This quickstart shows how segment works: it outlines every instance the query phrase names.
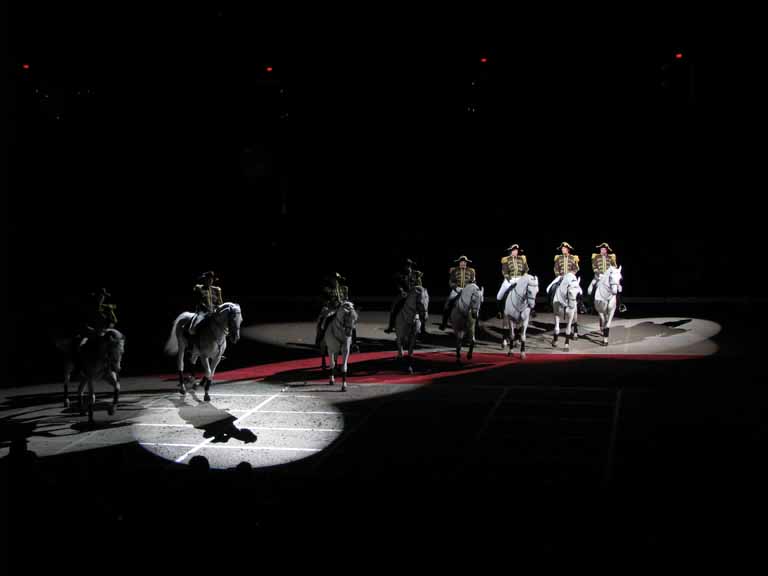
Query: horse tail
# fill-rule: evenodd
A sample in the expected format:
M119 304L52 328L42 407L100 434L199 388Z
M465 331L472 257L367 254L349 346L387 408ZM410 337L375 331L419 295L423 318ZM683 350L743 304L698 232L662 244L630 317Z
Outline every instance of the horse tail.
M186 313L181 313L175 320L172 326L169 337L165 345L164 350L167 355L172 356L178 354L179 347L178 344L178 339L176 335L176 332L178 324L182 319Z

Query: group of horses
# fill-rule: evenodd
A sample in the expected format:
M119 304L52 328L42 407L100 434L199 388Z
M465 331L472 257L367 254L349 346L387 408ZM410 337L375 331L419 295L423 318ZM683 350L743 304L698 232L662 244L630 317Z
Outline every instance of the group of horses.
M189 352L191 366L200 360L205 373L200 383L193 379L195 388L201 383L204 387L204 401L210 401L209 390L217 368L227 347L227 342L238 343L243 318L240 305L226 301L198 322L194 335L188 329L196 314L184 311L174 321L165 348L166 353L177 357L178 389L183 396L187 393L187 379L184 374L185 354ZM64 383L65 405L69 406L68 388L71 376L76 369L80 377L78 400L81 414L85 412L83 393L87 386L88 392L87 403L89 422L93 422L93 407L95 400L93 380L105 379L114 389L113 402L109 409L111 415L118 403L120 389L119 376L126 338L116 329L112 328L91 335L83 342L75 340L64 341L60 348L67 353ZM526 334L539 289L538 277L525 273L507 293L504 308L502 326L504 332L502 346L510 356L519 340L521 360L526 358ZM352 302L344 301L336 310L320 341L321 367L326 370L326 355L330 363L329 385L334 385L336 368L341 370L343 392L347 389L347 364L359 315ZM413 373L413 351L423 323L428 321L429 296L426 287L414 286L407 295L395 321L397 360L406 360L408 372ZM456 362L461 365L461 348L466 339L468 347L467 360L472 360L476 328L485 290L471 282L461 290L451 310L450 319L455 337ZM557 347L561 320L565 325L565 350L569 350L570 340L578 338L578 298L582 293L579 277L569 272L562 279L553 294L552 302L555 325L552 346ZM596 283L594 291L594 307L598 316L602 345L607 346L610 329L621 287L621 268L611 267Z

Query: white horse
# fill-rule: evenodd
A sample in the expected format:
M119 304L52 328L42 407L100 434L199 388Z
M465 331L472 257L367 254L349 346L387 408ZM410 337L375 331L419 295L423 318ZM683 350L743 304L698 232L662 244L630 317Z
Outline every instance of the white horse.
M403 305L396 318L395 326L396 330L397 359L403 359L403 350L406 349L408 354L408 371L413 374L412 360L413 356L413 350L417 336L421 330L422 323L427 322L428 318L429 295L426 288L419 286L414 286L409 292Z
M469 336L469 349L467 355L468 360L472 359L473 350L475 342L475 330L479 315L480 308L484 298L484 289L479 287L474 283L470 283L464 287L457 298L452 310L450 318L453 329L456 336L456 363L461 364L460 354L462 342L465 336Z
M617 294L622 291L621 283L622 277L621 267L617 268L612 265L600 278L597 282L595 290L594 302L594 306L599 318L599 324L600 332L603 338L602 345L607 347L611 324L617 305Z
M83 391L88 385L88 411L89 423L93 423L93 407L95 403L95 395L93 383L94 379L103 379L114 388L113 403L108 409L108 414L113 415L119 400L120 387L119 376L125 341L124 335L116 329L111 328L99 333L90 335L81 346L78 341L70 339L61 342L58 346L67 356L64 375L64 386L65 406L69 408L70 404L68 389L71 376L77 366L80 379L78 390L78 402L80 413L84 415L83 398Z
M521 342L521 359L526 359L526 337L531 311L535 306L539 285L537 277L526 273L517 282L513 290L510 290L505 303L504 318L509 327L509 339L504 335L502 344L505 349L509 344L508 355L512 355L515 342L515 326L519 328L518 336Z
M165 350L168 355L176 355L179 380L179 390L182 395L186 394L186 389L184 381L184 353L189 347L191 354L190 362L193 367L199 357L205 370L205 375L202 382L205 386L204 402L211 401L208 392L218 365L227 347L227 338L236 344L240 336L240 326L243 318L240 306L235 303L227 302L218 306L215 311L205 315L197 325L195 335L189 335L188 328L195 314L191 312L185 312L179 315L174 321L169 338L165 346Z
M325 355L328 354L330 361L330 374L329 385L335 385L334 372L338 362L338 355L342 354L342 386L341 391L346 391L347 387L346 381L348 357L349 357L353 332L357 328L358 314L352 302L344 301L337 310L332 320L326 329L320 344L320 349L322 360L322 370L326 369Z
M555 293L553 301L553 308L555 324L552 347L556 347L560 329L559 325L561 316L566 325L566 337L565 350L568 351L570 347L571 330L573 326L573 339L578 340L578 323L577 300L582 291L578 277L574 273L570 272L563 277L563 278Z

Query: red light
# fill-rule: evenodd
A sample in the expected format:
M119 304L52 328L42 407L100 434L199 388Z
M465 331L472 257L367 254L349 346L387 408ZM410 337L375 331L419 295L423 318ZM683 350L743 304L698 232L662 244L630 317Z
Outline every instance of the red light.
M267 72L271 72L273 71L273 67L269 66L265 68Z
M486 57L482 57L481 59L480 57L480 62L483 63L487 63L488 59Z
M30 65L26 63L24 63L23 65L22 63L22 68L26 70L28 70L30 67Z
M683 58L683 54L681 53L676 53L674 58L679 60Z

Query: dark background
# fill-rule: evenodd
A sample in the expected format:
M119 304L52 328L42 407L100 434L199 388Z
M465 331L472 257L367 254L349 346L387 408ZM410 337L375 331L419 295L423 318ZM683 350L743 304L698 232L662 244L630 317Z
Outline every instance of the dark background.
M189 295L200 271L217 270L227 300L246 302L259 296L310 296L318 293L321 276L336 269L348 277L353 296L392 294L391 276L403 256L416 258L434 295L442 295L453 259L465 253L475 261L480 283L495 290L499 281L498 260L511 242L523 245L534 272L549 282L556 245L567 239L586 262L596 243L608 240L624 263L626 296L744 297L762 295L761 282L745 282L754 271L761 221L763 111L757 104L763 99L748 12L707 14L702 8L633 6L621 13L594 9L503 9L478 4L470 10L381 7L364 12L304 12L259 5L247 9L219 1L180 9L120 2L103 5L13 5L10 11L11 78L14 97L9 208L9 284L18 337L51 339L69 331L84 293L107 285L120 307L121 321L164 325L190 304ZM35 359L18 364L27 374ZM253 306L246 320L259 320ZM164 327L151 340L165 339Z

